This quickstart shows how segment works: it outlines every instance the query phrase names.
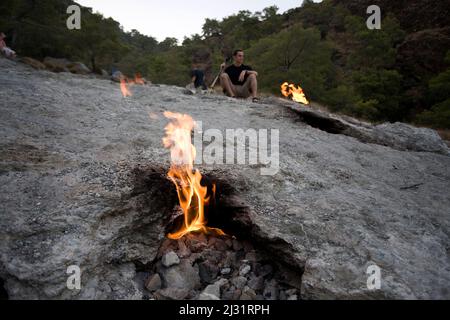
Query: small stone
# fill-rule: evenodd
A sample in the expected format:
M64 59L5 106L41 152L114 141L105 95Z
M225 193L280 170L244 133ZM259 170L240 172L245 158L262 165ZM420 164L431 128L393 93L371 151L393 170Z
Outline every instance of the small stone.
M159 300L184 300L189 294L189 290L185 289L173 288L168 288L160 290L159 290L155 292L154 296Z
M257 296L255 292L250 288L247 285L243 290L241 295L240 300L255 300Z
M233 293L233 295L231 300L239 300L242 294L242 290L240 289L236 289Z
M259 291L264 289L264 277L260 276L258 277L254 277L249 280L248 285L250 288L256 291Z
M226 251L228 248L227 244L222 239L216 238L216 242L215 240L214 246L217 250L222 251Z
M165 266L167 268L172 266L174 265L178 265L180 262L180 260L178 256L175 252L171 251L169 252L163 256L161 261L164 267Z
M159 250L158 257L159 258L160 258L165 254L170 251L171 251L175 250L177 246L177 242L173 240L169 239L165 239L162 244Z
M259 257L256 251L253 250L253 251L248 252L245 257L245 259L251 262L255 262L259 261Z
M247 279L246 278L242 276L239 276L232 279L231 282L237 289L242 289L245 285L247 283Z
M221 288L226 285L228 284L228 280L224 279L220 279L213 284L206 287L201 294L199 299L202 300L216 300L220 299ZM216 297L214 298L210 299L212 298L210 297Z
M230 274L232 270L230 269L232 268L224 268L221 270L221 274L223 275L227 275Z
M154 274L148 278L145 284L146 289L150 291L155 291L161 289L161 287L162 283L159 274Z
M204 289L203 293L210 294L219 297L220 295L220 286L217 284L212 284L214 285L209 285Z
M298 300L298 296L296 295L293 295L289 296L287 300L291 301L295 301Z
M236 256L235 252L227 252L226 256L223 263L223 265L226 269L228 266L228 268L234 265L236 260Z
M186 244L190 250L192 252L196 253L201 252L208 247L206 240L205 242L200 241L196 238L189 238L186 240Z
M233 300L234 294L236 290L237 289L233 286L231 287L222 294L222 299L225 300Z
M220 298L214 295L206 293L201 293L198 299L199 300L207 301L212 300L220 300Z
M239 271L239 275L241 276L245 276L251 271L251 267L248 265L245 265L241 266L241 267Z
M180 264L169 268L163 268L161 276L163 280L164 285L168 287L175 288L191 290L197 288L201 286L198 267L193 267L188 260L182 260Z
M191 254L190 250L188 249L186 245L182 239L179 239L178 242L178 253L179 257L184 258L189 257Z
M204 283L208 283L210 284L214 282L214 281L217 277L219 272L219 267L216 265L208 262L204 262L199 264L199 274L201 279Z

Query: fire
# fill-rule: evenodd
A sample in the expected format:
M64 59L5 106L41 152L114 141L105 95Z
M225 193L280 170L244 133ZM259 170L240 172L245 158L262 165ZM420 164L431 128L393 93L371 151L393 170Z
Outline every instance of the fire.
M296 87L294 84L290 84L286 82L281 85L281 93L286 97L291 97L293 101L301 103L306 105L310 104L306 97L304 93L302 88L299 86Z
M127 82L123 77L120 82L120 86L123 97L127 97L132 96L131 92L129 90L127 84Z
M131 85L137 84L140 85L144 85L147 83L145 79L142 77L140 73L136 73L134 80L131 80L126 77L122 77L120 82L120 86L123 97L128 97L132 96L132 94L128 88Z
M194 162L196 155L196 150L191 140L191 132L196 124L190 116L177 113L165 112L164 116L170 120L169 124L165 128L166 135L163 140L163 145L171 151L171 167L167 175L175 185L177 190L180 205L182 209L184 217L184 222L182 227L177 232L168 235L168 238L176 240L192 232L215 233L219 235L225 235L220 229L210 228L206 226L205 212L204 209L210 200L207 187L201 185L202 176L200 172L194 168ZM215 194L215 186L213 186L213 194Z
M140 73L136 73L134 82L135 84L144 85L146 84L145 80L143 79Z

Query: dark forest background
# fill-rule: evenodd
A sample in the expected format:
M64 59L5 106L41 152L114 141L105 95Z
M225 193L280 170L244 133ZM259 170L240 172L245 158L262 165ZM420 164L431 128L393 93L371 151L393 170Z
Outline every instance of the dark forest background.
M259 12L240 11L221 20L206 19L201 33L185 38L180 44L175 38L168 38L161 42L136 30L125 32L118 22L104 17L88 8L82 8L82 30L71 30L66 29L67 7L75 2L68 0L3 0L0 5L0 30L7 34L7 43L21 56L28 56L41 60L46 57L65 58L84 63L95 72L116 68L131 76L138 72L153 82L185 86L189 81L189 72L193 63L199 64L206 72L209 82L218 70L220 64L236 47L246 50L247 62L260 72L260 88L267 93L279 94L280 84L285 81L301 84L310 99L327 106L330 110L377 122L386 121L405 121L438 128L450 128L450 30L448 14L450 0L431 1L425 0L398 1L374 0L324 0L321 4L306 0L302 6L281 14L276 6L266 8ZM366 8L373 3L382 7L382 30L369 30L366 26Z

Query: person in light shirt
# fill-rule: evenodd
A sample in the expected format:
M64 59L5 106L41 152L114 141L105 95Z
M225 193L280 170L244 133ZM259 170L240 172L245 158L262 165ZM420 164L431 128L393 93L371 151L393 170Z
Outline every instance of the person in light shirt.
M15 58L16 55L15 51L14 51L8 47L7 46L5 42L6 35L2 32L0 34L0 52L6 56L8 58Z

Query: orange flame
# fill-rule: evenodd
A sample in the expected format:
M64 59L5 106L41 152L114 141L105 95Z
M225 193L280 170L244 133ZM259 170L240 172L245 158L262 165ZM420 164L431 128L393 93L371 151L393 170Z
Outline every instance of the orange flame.
M170 123L165 127L166 135L163 140L164 146L171 150L171 167L167 175L175 185L177 190L180 205L184 215L184 222L179 231L168 235L168 238L176 240L192 232L215 233L219 235L224 235L223 230L212 228L207 228L206 223L204 207L209 203L210 198L207 194L208 190L206 186L201 186L202 174L196 169L194 169L194 162L196 155L196 150L191 141L191 132L196 124L190 116L177 113L165 112L164 116L170 120ZM215 192L215 186L213 186L213 195Z
M131 92L129 90L127 85L127 81L123 78L120 81L120 86L123 97L127 97L132 96Z
M142 77L140 73L136 73L134 82L135 84L144 85L146 84L144 79Z
M296 87L294 84L290 84L286 82L281 85L281 93L287 98L291 96L291 98L293 101L307 105L309 104L309 102L306 97L304 93L302 88L299 86Z
M128 97L132 96L132 94L128 88L131 85L137 84L140 85L144 85L146 84L146 80L143 78L142 77L140 73L136 73L135 78L134 80L131 80L126 77L122 77L120 81L120 86L123 97Z

